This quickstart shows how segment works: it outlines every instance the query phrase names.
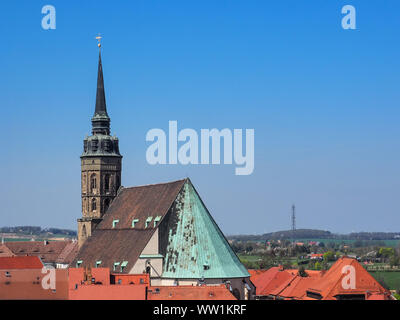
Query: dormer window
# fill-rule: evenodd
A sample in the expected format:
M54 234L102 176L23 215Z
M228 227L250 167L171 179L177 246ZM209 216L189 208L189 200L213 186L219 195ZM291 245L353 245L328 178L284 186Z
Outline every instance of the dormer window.
M97 268L101 265L102 261L101 260L97 260L99 261L96 261L95 266Z
M121 272L123 272L123 271L126 267L128 265L128 261L123 261L121 264Z
M114 262L113 269L114 273L116 270L116 269L120 264L120 262Z
M161 216L157 216L154 220L154 227L156 227L157 223L161 220Z
M78 260L76 263L76 267L79 268L80 268L81 264L82 266L83 261L82 260Z
M140 222L139 221L139 219L133 219L132 222L132 228L134 228L136 223Z
M112 223L112 228L115 228L116 226L119 222L119 220L118 219L114 219Z
M153 218L154 217L150 216L146 219L145 224L145 228L147 228L152 220Z

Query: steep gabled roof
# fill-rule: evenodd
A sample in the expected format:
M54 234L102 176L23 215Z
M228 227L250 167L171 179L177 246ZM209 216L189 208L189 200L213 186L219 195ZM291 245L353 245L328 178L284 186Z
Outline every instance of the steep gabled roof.
M71 265L76 265L77 261L82 261L82 267L93 267L97 261L101 261L101 267L106 267L112 270L115 262L129 261L124 270L127 272L131 269L139 257L140 254L150 240L160 222L155 225L153 220L157 217L163 218L176 198L185 181L186 180L181 180L172 182L128 188L124 188L114 200L104 216L102 221L82 246ZM146 221L149 216L153 218L146 228ZM132 226L132 220L138 220L133 227ZM113 227L113 222L117 220L119 221Z
M246 269L233 251L225 237L208 211L189 179L187 179L174 204L174 208L169 219L167 228L168 232L168 238L166 242L165 255L162 278L194 279L209 278L241 278L250 276Z
M69 264L72 262L76 255L78 251L78 242L76 241L72 241L66 245L59 255L56 261L56 263L65 264Z
M164 255L163 278L183 279L220 278L236 278L249 277L249 274L231 248L228 242L208 211L195 190L189 179L174 182L123 189L114 200L98 226L79 251L72 265L78 261L82 261L82 267L95 266L96 261L101 261L101 267L107 267L113 270L114 263L126 261L124 272L128 272L134 265L153 235L158 226L162 224L162 232L160 232L160 253Z
M316 281L311 284L309 290L315 292L320 293L324 299L335 299L336 296L350 294L363 294L367 291L377 293L383 293L387 291L365 270L357 260L346 257L342 257L336 261L328 271L321 276L321 281ZM347 274L343 269L348 266L353 266L355 273L355 289L345 289L342 285L342 280Z
M186 180L179 180L172 182L141 186L137 187L123 188L119 195L113 201L103 219L96 229L130 229L132 228L132 219L138 219L139 221L135 223L134 229L154 229L154 224L153 220L158 216L163 217L168 211L178 194ZM154 218L146 228L146 219L150 217ZM113 220L120 220L113 228L112 226Z

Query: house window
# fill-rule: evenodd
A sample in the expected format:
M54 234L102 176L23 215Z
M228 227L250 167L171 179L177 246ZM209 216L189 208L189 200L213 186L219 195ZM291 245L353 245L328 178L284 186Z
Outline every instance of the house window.
M92 211L96 211L96 200L97 199L93 198L91 204L91 209Z

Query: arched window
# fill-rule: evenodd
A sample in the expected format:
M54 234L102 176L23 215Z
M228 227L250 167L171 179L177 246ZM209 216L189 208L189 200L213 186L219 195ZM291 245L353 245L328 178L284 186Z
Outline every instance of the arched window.
M96 180L96 175L94 174L91 175L90 184L90 189L93 194L94 189L96 189L97 188L96 183L97 185Z
M106 174L104 178L104 189L105 193L108 193L110 190L110 178L109 174Z
M91 204L91 209L92 211L96 211L96 200L97 199L93 198Z
M83 225L82 230L82 235L85 240L87 238L87 234L86 227L87 226Z

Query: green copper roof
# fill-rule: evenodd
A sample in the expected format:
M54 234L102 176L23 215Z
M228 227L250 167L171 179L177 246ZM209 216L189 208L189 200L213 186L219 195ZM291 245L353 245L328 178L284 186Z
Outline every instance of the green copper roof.
M174 225L169 230L168 241L164 263L163 278L185 278L189 279L214 278L230 278L249 277L249 273L232 250L226 239L211 216L191 183L188 178L175 201L176 209L171 212L177 216L171 218Z

